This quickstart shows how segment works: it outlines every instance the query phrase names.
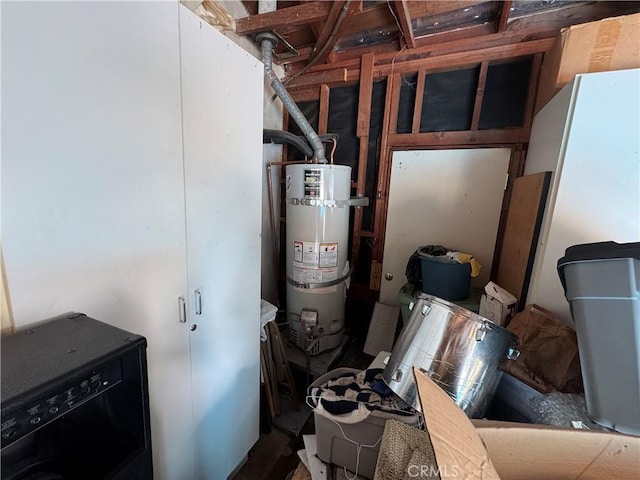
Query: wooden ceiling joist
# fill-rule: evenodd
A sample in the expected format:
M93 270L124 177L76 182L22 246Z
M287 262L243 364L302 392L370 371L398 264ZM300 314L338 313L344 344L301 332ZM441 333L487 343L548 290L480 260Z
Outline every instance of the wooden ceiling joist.
M464 0L456 1L435 1L411 0L406 2L410 18L418 18L440 14L462 9L481 3L484 1L472 0L468 1Z
M236 33L239 35L246 35L266 31L276 30L281 27L288 27L298 25L304 25L325 19L329 12L332 2L320 1L316 1L282 9L272 12L246 17L236 21Z

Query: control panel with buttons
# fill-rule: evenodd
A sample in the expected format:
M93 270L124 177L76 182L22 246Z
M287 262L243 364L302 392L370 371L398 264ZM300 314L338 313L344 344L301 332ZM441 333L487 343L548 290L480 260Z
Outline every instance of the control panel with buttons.
M0 430L1 445L3 449L17 440L42 427L57 418L66 414L75 408L116 385L122 381L121 366L119 361L113 361L103 366L100 370L92 371L87 375L69 383L62 388L57 390L56 394L50 394L43 398L38 398L29 403L27 407L14 410L2 411Z

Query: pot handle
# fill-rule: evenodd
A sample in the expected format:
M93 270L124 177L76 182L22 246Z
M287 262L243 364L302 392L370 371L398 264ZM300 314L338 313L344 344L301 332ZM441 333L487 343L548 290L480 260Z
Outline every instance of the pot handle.
M519 357L520 353L520 351L514 348L509 348L507 354L507 359L511 360L515 360Z

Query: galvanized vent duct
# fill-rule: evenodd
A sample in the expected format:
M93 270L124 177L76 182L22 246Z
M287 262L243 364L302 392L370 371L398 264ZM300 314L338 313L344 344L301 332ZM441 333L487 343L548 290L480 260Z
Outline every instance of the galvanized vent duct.
M323 144L318 135L298 107L274 72L272 66L273 49L279 41L275 35L268 33L260 33L256 37L261 44L262 50L262 58L265 69L265 74L275 92L283 103L289 114L299 127L309 142L313 149L315 161L319 163L327 163Z

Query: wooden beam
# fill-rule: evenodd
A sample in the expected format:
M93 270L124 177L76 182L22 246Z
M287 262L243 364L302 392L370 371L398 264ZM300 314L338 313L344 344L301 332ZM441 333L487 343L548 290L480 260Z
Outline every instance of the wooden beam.
M400 32L406 45L410 48L416 48L415 39L408 7L407 4L407 0L397 0L393 2L393 7L397 15L400 26Z
M296 102L300 102L315 101L319 100L320 96L320 91L317 85L310 87L295 89L287 89L292 98Z
M411 18L417 18L445 13L466 8L483 2L483 0L473 0L469 1L465 0L455 1L435 1L415 0L406 2L409 13Z
M326 134L327 132L328 121L329 111L329 97L330 91L329 87L325 84L320 86L319 108L318 127L318 134Z
M539 40L508 45L504 45L476 50L423 58L390 64L376 65L373 70L373 78L380 78L387 77L391 72L403 74L416 72L422 70L429 72L453 70L478 65L485 61L501 60L543 53L550 49L556 38L547 38ZM338 85L342 83L347 83L359 78L359 68L348 69L340 68L335 70L323 70L316 73L311 73L300 76L295 80L294 85L308 85L325 83Z
M503 0L502 3L499 18L497 31L502 32L506 30L512 6L512 0Z
M388 143L390 147L401 149L406 148L413 149L418 148L438 146L481 145L504 144L528 143L530 136L530 128L521 128L499 129L492 129L472 131L458 131L432 132L413 134L393 134L389 135Z
M282 54L273 59L275 63L281 65L286 65L307 60L310 58L312 51L313 47L304 47L297 49L298 55L291 53Z
M298 87L308 85L331 84L337 84L346 82L348 78L347 69L343 68L332 70L322 72L305 74L295 79L289 86L292 87Z
M357 130L356 135L360 137L369 135L370 124L371 102L373 83L373 75L374 55L370 53L362 56L360 70L359 99L358 104Z
M489 63L485 61L481 63L475 100L470 130L474 131L478 129L484 93L486 82L488 67Z
M427 35L419 36L415 39L416 48L423 47L431 47L438 44L450 42L458 40L471 39L487 35L492 34L496 31L496 24L493 22L488 22L481 25L476 25Z
M461 66L477 64L485 61L531 55L549 50L555 41L554 37L545 39L508 45L497 46L470 52L463 52L450 54L403 62L392 65L383 65L374 67L374 75L378 74L384 76L389 74L392 70L396 73L405 73L414 72L422 69L429 70L447 68L453 68Z
M273 30L284 26L305 25L327 17L332 2L316 1L282 9L272 12L251 16L236 20L236 33L239 35L244 35Z
M420 70L418 74L416 89L416 93L414 105L414 112L412 126L412 133L419 133L421 118L422 107L424 94L425 74L424 70Z

